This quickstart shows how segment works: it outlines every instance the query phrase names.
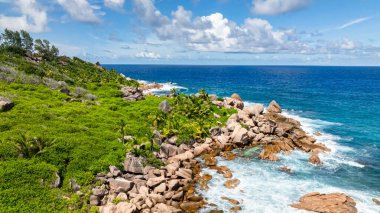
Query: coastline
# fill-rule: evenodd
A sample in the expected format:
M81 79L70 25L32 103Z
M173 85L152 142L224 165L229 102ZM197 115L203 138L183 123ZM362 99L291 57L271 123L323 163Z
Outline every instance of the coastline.
M144 178L149 182L151 178L158 183L149 186L141 192L137 188L137 194L140 193L140 196L134 197L136 202L150 198L154 204L158 202L163 198L157 198L161 192L165 199L175 196L164 204L167 206L154 207L150 210L161 211L157 208L161 208L162 212L168 211L175 212L196 212L199 210L204 211L205 207L212 212L219 212L218 207L214 203L209 203L200 195L207 192L201 192L208 189L207 182L212 180L212 176L205 172L206 168L214 170L223 175L226 180L224 184L226 188L232 189L236 187L240 184L240 180L233 178L233 174L229 168L224 166L218 166L217 163L221 156L226 160L233 160L237 157L233 150L237 148L240 150L255 147L264 147L259 156L257 157L263 160L275 161L279 160L276 155L282 151L287 152L291 155L292 150L297 149L311 153L309 161L313 164L317 165L322 164L318 156L319 153L331 151L324 144L314 143L317 141L307 134L301 129L301 125L298 121L279 115L282 111L280 106L275 101L270 104L269 110L258 104L249 107L245 107L241 99L238 95L233 95L232 98L224 98L224 102L218 101L217 97L211 95L214 104L220 107L234 108L238 110L237 114L231 115L224 127L216 127L210 130L212 137L203 139L190 146L175 147L175 143L176 139L169 138L162 142L160 152L155 155L168 164L153 175L148 168L143 168L142 175L151 175L153 176ZM272 144L273 138L266 139L264 134L274 134L280 137L286 132L286 139L290 130L294 130L295 127L298 142L294 144L290 142L286 143ZM119 204L116 205L107 203L104 207L101 207L101 212L111 212L120 208L135 208L130 205L127 207L118 207ZM239 206L240 202L232 198L226 197L221 198L236 206L230 207L230 211L238 211L243 209ZM251 137L252 142L248 142L244 135L247 130L252 132L253 134L258 133L263 134L252 143L258 135ZM164 86L155 83L153 84L145 84L142 88L146 90L160 89ZM264 127L256 124L265 120L260 121L260 119L268 119L276 124L271 123ZM171 181L181 183L179 190L172 192L174 188L170 184ZM290 169L285 166L278 169L286 173L293 173ZM135 180L133 176L138 174L126 172L130 176L128 180L133 182ZM282 128L282 132L275 134L275 130L279 123ZM137 161L132 157L127 155L126 161ZM128 167L124 162L124 170L129 171L135 170ZM349 212L356 212L355 203ZM145 206L136 206L137 210L141 210ZM231 136L230 139L225 139L226 136ZM251 126L247 125L246 122L250 122ZM145 94L152 95L150 92ZM273 125L272 130L269 126ZM224 128L224 134L221 128ZM245 128L241 128L243 124ZM158 190L155 188L163 188ZM156 197L155 201L152 197ZM255 128L256 132L252 129Z

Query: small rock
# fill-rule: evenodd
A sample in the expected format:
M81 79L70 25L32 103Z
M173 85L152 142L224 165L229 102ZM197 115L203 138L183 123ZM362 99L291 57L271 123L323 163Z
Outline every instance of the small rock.
M205 165L208 166L215 166L217 164L217 160L214 156L210 155L205 155L204 159L205 161Z
M172 145L176 145L176 144L178 140L178 138L176 137L172 137L168 139L168 143Z
M160 184L154 188L154 193L158 194L159 193L163 193L166 189L166 185L164 182Z
M5 112L13 108L14 104L15 103L11 100L4 97L0 97L0 112Z
M61 179L58 173L56 171L55 173L56 179L55 180L52 184L51 187L54 188L58 188L59 187L61 183Z
M160 153L167 157L168 158L176 155L177 153L177 151L178 147L170 144L164 143L162 143L160 149Z
M89 197L90 201L90 205L92 206L96 206L100 204L100 202L99 197L94 195L90 195L90 199Z
M159 109L163 111L164 112L168 113L170 112L172 108L168 102L169 101L166 100L162 101L159 105Z
M123 176L122 175L122 173L117 167L113 166L109 166L110 173L114 176L113 177Z
M230 210L231 211L233 212L242 210L243 209L239 206L233 206L235 207L231 207Z
M286 173L291 174L292 172L290 168L286 166L283 166L279 168L279 170Z
M375 204L380 205L380 200L379 200L375 198L372 199L372 200Z
M239 180L235 178L236 179L231 179L224 182L224 186L229 189L231 189L235 188L240 184L240 180Z
M221 199L225 200L234 205L236 205L240 204L240 202L236 200L226 197L221 197Z
M131 173L139 174L143 174L143 167L144 169L143 162L142 164L143 159L136 157L133 156L129 154L127 154L124 163L124 170Z
M317 154L312 154L310 158L309 157L309 162L316 165L321 165L322 163L322 162L318 156Z
M319 132L314 132L313 134L316 136L320 136L323 135Z
M222 134L221 128L217 126L218 127L214 127L209 130L210 133L212 137L214 137L218 136Z
M192 179L192 170L189 169L179 168L178 171L175 172L175 176L176 175L185 179Z
M79 184L76 183L75 179L71 178L70 181L70 188L75 192L80 191L81 188Z
M103 197L107 192L107 190L105 189L96 189L96 188L92 190L92 194L99 197Z

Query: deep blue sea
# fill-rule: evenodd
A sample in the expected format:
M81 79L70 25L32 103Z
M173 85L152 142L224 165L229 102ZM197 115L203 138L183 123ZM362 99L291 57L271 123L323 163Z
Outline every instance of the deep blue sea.
M380 67L334 67L312 66L191 66L157 65L106 65L105 68L113 68L129 77L146 81L160 83L173 82L165 85L164 89L169 90L174 87L181 89L186 93L195 93L200 89L204 89L210 94L216 94L222 97L229 96L233 93L238 93L247 104L260 103L266 105L274 98L285 110L284 114L300 120L305 131L312 133L318 131L323 134L316 137L318 141L326 144L333 152L321 155L323 166L312 166L307 161L308 155L297 151L290 155L280 154L281 161L275 163L260 161L255 158L259 150L254 149L241 151L245 156L234 161L226 161L219 159L219 165L227 165L241 182L238 188L226 191L223 185L224 178L209 169L204 172L211 173L214 177L210 184L210 189L202 193L210 202L218 205L220 209L227 210L232 206L219 198L226 196L242 201L243 212L302 212L288 206L297 201L300 196L310 192L317 191L325 193L342 192L352 196L356 201L359 212L380 212L380 207L373 203L372 198L380 198ZM289 167L294 171L291 175L278 171L278 167L284 165Z

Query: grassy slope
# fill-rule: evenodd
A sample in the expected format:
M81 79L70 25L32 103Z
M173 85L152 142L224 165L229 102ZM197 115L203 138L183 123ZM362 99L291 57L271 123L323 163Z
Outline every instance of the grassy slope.
M123 145L120 141L119 123L122 118L127 124L127 133L136 137L135 143L148 143L152 130L150 116L156 114L158 110L157 105L166 98L152 96L143 101L135 102L128 102L123 100L119 91L120 84L135 84L135 82L128 82L121 78L115 73L100 70L93 65L79 60L70 60L68 66L62 66L57 64L45 63L37 65L26 61L21 57L0 55L0 65L9 67L18 71L16 77L13 81L0 81L0 96L11 98L15 103L15 107L7 112L0 112L0 212L42 212L67 211L68 207L80 211L89 211L86 201L88 193L81 197L69 191L69 181L72 177L83 187L81 191L86 192L86 187L91 184L95 174L102 171L106 171L109 165L120 165L126 152L131 150L133 143ZM58 80L64 80L68 83L71 90L78 85L84 87L91 93L97 96L97 101L69 102L71 97L56 90L53 90L42 84L29 84L25 82L25 76L30 77L30 74L49 77ZM42 138L47 141L54 141L53 145L43 150L30 158L20 157L15 141L20 140L22 135L29 139ZM181 120L175 127L181 129L186 123L195 123L197 119L178 114L175 118ZM53 190L49 187L55 178L54 172L58 172L63 179L62 187ZM204 118L205 122L204 129L216 124L216 120L211 113ZM192 129L178 133L180 138L190 138L193 134ZM224 116L222 121L232 112L211 107L212 110ZM163 127L168 127L163 120Z

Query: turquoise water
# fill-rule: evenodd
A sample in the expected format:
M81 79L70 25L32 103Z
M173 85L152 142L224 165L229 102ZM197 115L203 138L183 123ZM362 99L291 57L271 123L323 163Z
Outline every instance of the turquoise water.
M113 68L129 77L159 83L172 82L176 84L167 84L164 89L169 90L174 87L182 88L185 93L195 93L202 88L209 92L223 97L229 96L233 93L238 93L248 105L254 103L261 103L265 105L274 99L285 109L284 114L300 120L305 130L310 133L319 131L323 134L316 139L332 148L332 153L321 155L324 165L320 167L315 167L307 163L308 155L298 152L288 155L281 156L282 160L275 163L259 161L255 157L258 150L246 150L243 154L247 157L231 162L227 162L220 159L220 164L231 168L235 177L239 178L242 182L238 189L230 191L223 189L223 178L215 174L208 191L204 193L205 197L227 210L230 206L219 199L223 194L236 197L242 201L243 212L292 212L297 211L288 206L304 194L312 191L327 192L343 192L353 197L357 201L359 212L380 212L380 206L376 206L371 199L375 197L380 198L380 67L309 67L287 66L176 66L154 65L107 65L106 68ZM278 167L285 165L295 171L291 176L278 171Z

